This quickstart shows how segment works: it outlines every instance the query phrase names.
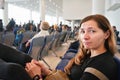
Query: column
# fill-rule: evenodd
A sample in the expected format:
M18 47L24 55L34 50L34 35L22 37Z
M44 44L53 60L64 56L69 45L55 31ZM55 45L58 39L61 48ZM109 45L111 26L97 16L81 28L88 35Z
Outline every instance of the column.
M3 23L5 27L8 23L8 4L9 3L5 2L3 13Z
M39 0L40 2L40 20L45 21L45 13L46 9L45 0Z
M74 20L72 20L71 23L71 28L73 32L74 24Z
M92 0L92 14L103 14L104 16L105 12L105 0Z
M31 22L33 17L32 16L32 10L30 10L30 20Z
M56 17L57 21L56 19L56 24L59 24L59 13L57 9L57 6L56 9Z

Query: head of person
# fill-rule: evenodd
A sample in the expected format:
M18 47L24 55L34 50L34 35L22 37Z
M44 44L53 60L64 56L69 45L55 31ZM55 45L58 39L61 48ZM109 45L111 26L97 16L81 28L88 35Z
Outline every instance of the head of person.
M42 23L41 21L40 29L43 30L48 30L49 28L50 27L48 22L43 21Z
M57 31L58 27L57 24L56 24L53 26L55 31L56 29Z
M119 30L118 32L116 26L112 26L115 33L115 35L117 38L119 34Z
M116 28L116 26L112 26L114 31L118 30Z
M83 19L82 20L80 24L79 34L80 46L79 53L76 55L75 60L76 63L79 64L85 56L89 54L90 56L91 52L92 51L96 51L94 50L103 51L101 50L105 51L109 51L112 54L116 53L117 50L116 45L116 41L114 35L114 33L109 21L108 20L105 16L98 14L94 14L96 15L91 15L86 17Z
M67 30L68 26L66 25L62 25L62 30Z

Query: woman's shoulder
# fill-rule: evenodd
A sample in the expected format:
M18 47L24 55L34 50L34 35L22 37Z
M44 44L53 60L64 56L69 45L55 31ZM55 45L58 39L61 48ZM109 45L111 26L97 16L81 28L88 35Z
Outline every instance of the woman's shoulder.
M109 52L108 51L104 53L92 58L90 58L90 61L91 65L95 65L95 63L97 67L97 65L101 66L99 65L103 66L107 65L105 66L109 65L107 66L111 65L116 64L113 58L113 55Z
M85 68L90 68L88 67L93 68L99 71L108 77L113 78L117 75L117 65L114 60L112 55L108 53L110 53L111 52L107 52L104 54L99 56L92 59L91 60L87 67ZM109 76L112 75L114 76Z

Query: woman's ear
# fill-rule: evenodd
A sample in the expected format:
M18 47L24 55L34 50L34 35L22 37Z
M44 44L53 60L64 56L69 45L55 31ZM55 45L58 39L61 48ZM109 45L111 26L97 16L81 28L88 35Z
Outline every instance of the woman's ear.
M108 29L105 33L105 39L107 39L110 35L110 31Z

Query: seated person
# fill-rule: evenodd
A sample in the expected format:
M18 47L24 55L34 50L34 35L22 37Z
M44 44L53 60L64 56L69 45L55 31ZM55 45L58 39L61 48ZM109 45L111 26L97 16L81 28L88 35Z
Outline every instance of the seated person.
M91 15L86 17L82 20L81 20L79 32L79 37L80 43L79 50L75 57L70 60L66 66L65 65L64 72L66 72L67 73L70 80L118 80L117 77L118 77L117 68L118 70L117 65L114 60L113 57L114 53L116 53L117 52L116 43L115 37L110 24L107 18L102 15L97 14L95 15ZM26 68L25 68L27 72L28 72L31 77L35 76L35 75L31 73L37 73L38 77L40 75L47 77L49 77L48 75L52 74L52 71L47 68L46 68L45 64L43 64L40 60L40 62L33 60L32 61L32 62L26 64ZM34 68L37 69L38 67L38 70L34 70ZM54 76L56 76L55 74ZM39 80L38 78L37 80ZM40 80L42 80L41 78ZM101 76L103 77L100 77Z
M26 44L26 47L29 46L30 42L32 42L33 39L41 36L45 36L49 35L48 28L49 30L49 26L50 27L48 22L41 22L41 25L39 27L41 31L38 33L33 37L29 40L28 41Z
M30 45L30 44L34 38L38 38L38 37L50 35L49 34L48 30L49 28L50 27L48 22L41 22L41 25L39 27L41 31L33 36L31 39L23 43L20 47L20 51L22 51L26 53L28 53Z
M17 31L14 42L14 46L17 46L15 47L19 46L22 41L24 35L22 34L26 31L22 28L21 28Z
M113 26L113 28L115 35L117 42L120 42L119 32L116 28L116 26Z
M62 33L61 31L62 34L60 38L61 43L63 43L67 34L67 30L68 26L66 25L62 25Z

